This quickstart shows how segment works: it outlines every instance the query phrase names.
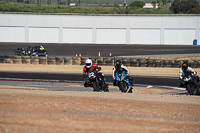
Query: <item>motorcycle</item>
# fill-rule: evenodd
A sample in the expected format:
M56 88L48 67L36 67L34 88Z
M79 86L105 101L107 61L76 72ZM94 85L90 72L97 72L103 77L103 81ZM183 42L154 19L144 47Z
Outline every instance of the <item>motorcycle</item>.
M184 74L183 81L184 85L186 88L186 89L190 95L199 95L200 94L199 89L199 87L196 83L195 85L195 80L196 80L193 73L190 72L189 74L185 75Z
M129 83L130 83L129 79L128 79L126 74L125 71L120 70L116 72L118 73L115 74L115 77L117 85L118 86L120 91L124 93L132 93L132 88L128 86L130 86Z
M25 52L24 48L17 48L17 50L14 50L15 54L15 55L22 56L27 55L26 50Z
M108 85L105 81L105 79L104 74L101 73L97 71L92 72L88 73L88 78L90 81L90 85L89 83L90 87L93 87L94 91L98 91L109 92Z

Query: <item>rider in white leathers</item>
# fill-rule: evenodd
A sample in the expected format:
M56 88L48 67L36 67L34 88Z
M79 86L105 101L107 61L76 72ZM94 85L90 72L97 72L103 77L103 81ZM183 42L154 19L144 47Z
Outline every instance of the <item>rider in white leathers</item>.
M129 70L128 70L125 65L124 67L120 60L116 60L115 63L115 67L113 69L113 85L116 86L117 85L116 82L115 75L117 71L121 69L121 70L126 72L127 78L129 79L131 87L130 85L131 89L133 85L133 79L131 78Z
M199 77L197 75L196 71L195 71L190 67L189 67L187 62L184 62L182 65L182 67L179 72L179 77L181 81L181 82L180 86L183 87L184 87L184 83L182 82L184 75L188 74L189 72L193 73L196 80L195 83L196 88L198 84L197 84L199 81Z

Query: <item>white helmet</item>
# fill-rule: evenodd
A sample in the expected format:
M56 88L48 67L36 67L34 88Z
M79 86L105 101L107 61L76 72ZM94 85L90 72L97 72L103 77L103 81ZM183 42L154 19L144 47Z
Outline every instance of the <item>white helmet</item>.
M86 67L89 68L92 66L92 60L90 59L88 59L84 62L86 63Z

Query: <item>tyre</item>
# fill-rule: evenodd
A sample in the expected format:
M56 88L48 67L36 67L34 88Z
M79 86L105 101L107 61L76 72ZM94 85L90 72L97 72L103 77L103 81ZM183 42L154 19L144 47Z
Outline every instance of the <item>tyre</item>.
M107 92L109 92L108 85L104 82L102 82L102 91Z
M125 83L124 82L119 84L119 88L121 91L122 92L126 92L125 87Z
M189 94L191 95L195 95L196 93L196 89L195 89L193 84L187 84L186 89L187 89Z
M93 87L94 91L99 91L99 86L97 81L95 79L93 82Z

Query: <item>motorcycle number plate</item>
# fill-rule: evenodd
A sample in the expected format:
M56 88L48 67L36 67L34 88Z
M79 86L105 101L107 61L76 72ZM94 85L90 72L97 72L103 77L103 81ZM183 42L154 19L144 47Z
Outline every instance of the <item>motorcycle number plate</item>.
M94 73L95 72L91 72L90 74L89 72L89 78L95 76Z

